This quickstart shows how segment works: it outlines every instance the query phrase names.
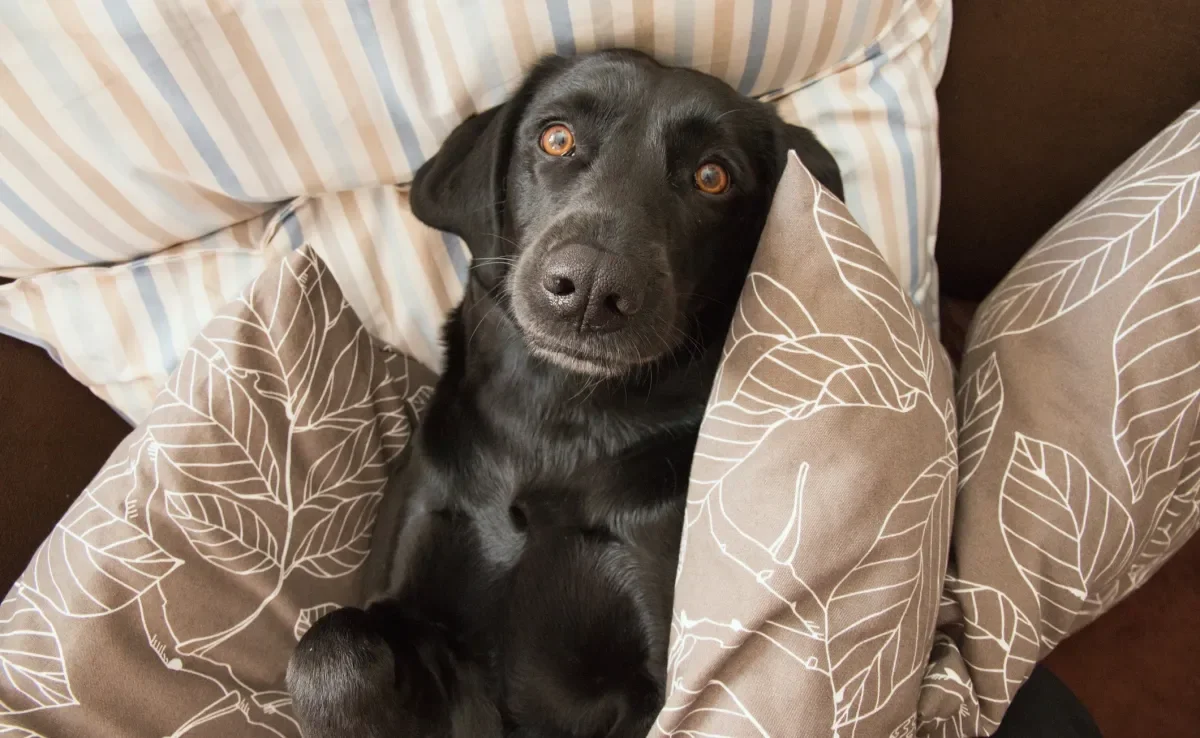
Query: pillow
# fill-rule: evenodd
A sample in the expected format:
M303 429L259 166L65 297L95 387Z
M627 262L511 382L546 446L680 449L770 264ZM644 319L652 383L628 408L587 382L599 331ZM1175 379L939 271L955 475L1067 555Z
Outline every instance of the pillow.
M952 369L933 334L880 255L841 202L822 189L793 155L784 174L730 333L693 462L672 626L667 705L657 721L655 736L762 735L908 736L914 730L919 686L929 657L949 546L957 473Z
M465 116L503 101L538 56L623 44L717 75L745 92L776 101L784 117L814 128L841 164L850 210L872 235L890 267L931 320L938 300L933 254L939 176L934 89L945 58L951 9L947 0L843 2L705 0L672 4L601 0L582 6L561 0L478 2L347 0L343 3L113 2L88 15L68 3L10 0L0 12L0 154L11 172L0 186L0 275L30 278L0 289L0 331L46 346L69 371L136 423L147 416L155 394L205 321L270 263L301 241L313 243L372 332L398 349L437 366L436 327L456 300L468 259L461 244L414 221L403 193L394 191ZM277 202L312 196L282 209Z
M63 366L135 425L149 414L157 394L202 327L260 273L304 243L320 256L341 286L342 293L374 337L430 368L440 363L440 329L444 314L460 300L469 255L459 240L447 241L415 219L408 207L408 194L394 187L373 187L297 199L235 226L150 256L110 267L82 267L23 278L0 289L0 330L45 345ZM437 239L438 248L429 247L430 239Z
M0 736L87 736L94 738L177 735L299 738L283 680L290 651L307 627L330 608L360 598L358 568L367 554L375 510L391 465L402 462L410 434L432 390L430 374L408 358L380 349L343 299L326 265L304 248L272 266L203 330L167 383L145 423L126 440L56 527L0 606Z
M958 397L961 422L959 509L954 528L954 559L935 657L922 687L922 731L933 736L990 735L1035 662L1141 585L1200 527L1200 206L1200 108L1198 104L1128 160L1032 249L981 306L969 334Z

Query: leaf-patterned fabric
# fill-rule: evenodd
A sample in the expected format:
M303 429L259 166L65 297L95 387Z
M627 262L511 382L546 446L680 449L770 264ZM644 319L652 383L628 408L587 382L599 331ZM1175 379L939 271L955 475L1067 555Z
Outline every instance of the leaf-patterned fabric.
M299 736L282 680L290 651L304 630L331 607L359 599L357 569L368 551L375 509L390 468L399 461L430 391L432 375L407 357L380 349L347 304L325 265L305 248L276 263L206 327L160 394L149 419L123 443L46 541L0 607L0 736L27 738L166 736Z
M834 735L842 738L912 734L918 693L934 634L949 545L957 471L952 370L945 353L876 250L841 202L822 189L793 156L782 180L727 342L694 460L676 593L669 664L670 697L655 729L658 736Z
M989 735L1037 660L1137 588L1200 527L1200 208L1195 201L1200 180L1200 108L1198 104L1126 162L1035 246L981 306L968 338L958 393L960 424L959 508L954 528L954 566L948 577L939 635L921 696L922 733L950 738Z

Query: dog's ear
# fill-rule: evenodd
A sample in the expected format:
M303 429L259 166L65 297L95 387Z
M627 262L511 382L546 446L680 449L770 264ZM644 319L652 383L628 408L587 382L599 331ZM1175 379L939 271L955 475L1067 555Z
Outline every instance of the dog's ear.
M454 129L437 153L418 170L414 178L410 200L413 212L421 221L437 229L450 232L465 239L475 258L503 255L505 242L503 236L507 180L514 135L525 109L537 90L553 72L564 64L565 60L558 57L547 57L536 65L510 101L467 119Z
M498 204L503 198L504 183L511 146L511 129L517 117L511 114L511 104L504 104L468 118L453 130L436 155L427 161L415 174L411 195L411 204L414 214L427 225L463 237L474 249L483 246L476 243L482 233L497 232Z
M785 163L788 150L794 150L802 162L812 175L840 200L844 200L843 185L839 168L833 156L820 142L810 129L781 122L777 124L776 141L781 160Z

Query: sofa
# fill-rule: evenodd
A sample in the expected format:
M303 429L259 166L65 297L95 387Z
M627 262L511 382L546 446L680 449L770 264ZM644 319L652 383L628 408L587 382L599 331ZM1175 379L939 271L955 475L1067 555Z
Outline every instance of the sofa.
M1132 9L1109 0L1077 7L1043 0L1013 0L1005 4L976 2L956 5L949 59L939 90L943 182L937 252L941 284L942 341L953 357L962 348L967 323L979 302L1033 243L1108 172L1200 97L1200 49L1193 30L1200 27L1200 6L1187 0L1161 0ZM1200 652L1200 635L1190 622L1200 603L1200 540L1193 540L1138 593L1051 653L1047 664L1083 700L1106 736L1188 735L1200 712L1200 680L1190 656ZM0 586L8 589L38 545L130 428L102 401L72 379L39 348L0 335Z

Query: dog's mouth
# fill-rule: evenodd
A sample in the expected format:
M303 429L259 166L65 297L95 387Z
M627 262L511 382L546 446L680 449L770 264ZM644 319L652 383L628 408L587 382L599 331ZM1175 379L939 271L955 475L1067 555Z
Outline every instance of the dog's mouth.
M598 377L613 378L623 376L639 366L653 361L659 357L629 357L611 352L588 351L548 336L538 335L525 329L525 340L532 354L548 362L576 373Z

